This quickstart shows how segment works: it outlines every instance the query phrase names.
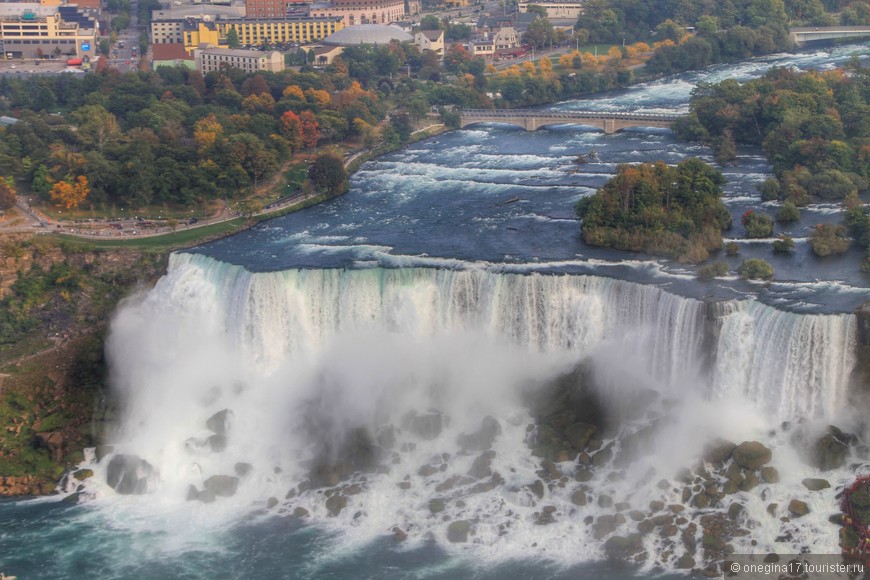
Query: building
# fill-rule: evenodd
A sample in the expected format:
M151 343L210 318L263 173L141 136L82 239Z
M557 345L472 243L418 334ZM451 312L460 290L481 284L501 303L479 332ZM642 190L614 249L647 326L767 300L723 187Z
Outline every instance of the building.
M248 73L262 71L279 72L285 69L283 54L277 51L263 52L259 51L226 49L213 47L195 49L194 54L197 70L204 74L229 68L236 68Z
M519 45L519 36L515 28L511 27L504 27L497 31L493 38L494 46L496 52L508 50L512 49Z
M583 0L556 0L528 1L520 0L518 4L519 13L526 13L529 5L535 5L543 7L547 12L547 19L572 19L576 21L582 12Z
M485 37L477 39L471 41L469 45L472 55L475 56L487 57L493 55L495 51L495 47L494 40Z
M156 44L152 46L152 65L155 70L160 66L166 66L173 67L181 65L194 70L196 67L194 58L186 51L183 43L165 43L163 44Z
M33 3L0 3L0 42L6 58L42 58L57 57L94 58L97 52L96 39L99 34L99 26L96 20L82 12L75 6L43 6Z
M415 37L394 25L378 25L371 24L349 26L331 35L316 45L307 47L314 50L316 65L323 66L330 64L343 50L345 46L372 45L387 45L394 41L414 43L422 50L425 50L421 43L425 43L426 49L437 51L439 44L443 55L443 31L424 31L432 34L428 36L418 32Z
M306 5L304 1L294 0L245 0L246 18L278 18L287 16L290 11L294 12L300 8L304 9Z
M304 44L318 41L342 29L344 24L340 18L287 18L254 20L238 18L229 19L225 18L198 20L189 17L184 19L156 20L151 23L152 45L182 43L189 54L201 44L207 43L220 47L227 47L226 37L230 30L235 30L240 45L247 46L266 44Z
M385 24L402 20L406 12L405 0L334 0L328 3L315 3L311 4L309 11L311 17L342 17L345 27L363 24Z
M343 29L345 25L340 17L332 17L317 17L295 18L218 20L216 26L220 37L225 39L230 29L235 30L241 45L280 44L287 44L291 43L302 44L316 42Z
M445 46L444 39L444 30L426 30L417 32L414 37L414 44L419 48L421 52L427 50L434 52L440 56L444 56L444 50Z

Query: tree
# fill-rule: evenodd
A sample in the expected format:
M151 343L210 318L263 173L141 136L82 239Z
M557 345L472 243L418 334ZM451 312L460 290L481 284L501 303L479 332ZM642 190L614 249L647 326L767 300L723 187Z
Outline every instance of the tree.
M209 115L197 121L194 126L194 137L201 155L212 149L219 141L222 137L223 133L223 127L220 122L214 114L210 113Z
M301 128L301 133L302 143L304 147L311 149L315 148L321 136L318 123L314 114L311 111L307 110L302 112L300 116Z
M238 34L235 28L230 28L227 32L226 36L227 46L231 49L238 49L241 45Z
M420 22L420 30L441 30L441 25L440 21L438 17L430 14L423 17Z
M302 136L302 123L300 117L295 113L291 111L286 111L281 117L281 131L288 143L291 153L294 153L303 147Z
M753 238L763 238L768 237L772 234L774 225L772 220L769 215L754 212L752 209L743 214L741 222L745 229L748 237Z
M73 209L78 207L87 197L90 191L88 187L88 182L85 176L79 175L74 182L66 181L60 181L54 184L50 192L50 196L52 200L58 207L62 207L66 209Z
M793 252L794 246L794 242L792 237L787 235L783 234L778 239L773 242L773 249L775 253L783 253L788 254Z
M14 185L14 180L10 177L4 178L0 177L0 211L5 211L14 207L16 200L16 193Z
M810 237L810 241L813 252L818 256L826 256L843 253L848 249L850 243L845 226L837 224L818 224Z
M743 261L738 268L738 274L744 279L752 279L769 280L773 278L774 274L772 266L764 260L755 258L751 258Z
M71 118L79 125L77 134L84 143L92 145L101 151L110 143L118 140L122 134L116 116L100 105L87 105L73 112Z
M531 13L536 14L542 19L547 18L548 14L546 9L542 6L534 4L529 4L526 9L527 13Z
M314 162L309 168L308 173L308 177L314 188L319 191L332 195L339 193L346 187L347 175L343 160L337 155L333 153L326 153L317 157Z

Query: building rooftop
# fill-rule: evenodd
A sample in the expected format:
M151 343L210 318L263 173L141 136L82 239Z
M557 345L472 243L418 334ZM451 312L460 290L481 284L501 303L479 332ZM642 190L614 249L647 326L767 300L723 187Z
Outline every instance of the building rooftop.
M343 46L350 46L364 44L379 44L383 45L388 44L393 40L397 40L401 42L409 42L413 41L413 36L397 27L388 25L368 24L370 25L356 25L350 26L336 32L322 40L323 44L327 44Z
M266 52L248 49L226 49L208 46L198 48L196 52L204 52L226 56L246 58L272 58L274 54L282 55L277 51L270 51Z
M152 45L153 57L153 61L184 60L192 60L185 50L183 43L160 43Z

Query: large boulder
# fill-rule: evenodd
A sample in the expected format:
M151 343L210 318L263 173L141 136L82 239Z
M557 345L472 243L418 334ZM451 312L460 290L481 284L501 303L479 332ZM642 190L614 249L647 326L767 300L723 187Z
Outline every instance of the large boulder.
M849 449L848 443L834 433L831 431L817 440L811 451L811 461L814 466L821 470L826 471L836 469L841 467L845 464Z
M705 451L705 460L712 463L721 463L730 458L737 447L733 442L721 439L717 439L708 445Z
M223 409L209 417L206 422L206 427L217 435L228 435L234 416L231 410L227 409Z
M238 488L239 480L237 477L225 475L214 475L205 480L203 484L206 491L220 497L230 497L235 494Z
M467 542L468 535L471 527L470 523L465 520L459 520L449 523L447 530L447 539L452 543L462 543Z
M464 449L468 451L483 451L491 448L494 440L501 432L501 427L498 420L488 415L482 421L481 426L478 430L470 434L460 434L458 438L458 444Z
M583 451L587 445L589 441L597 431L597 427L593 425L585 423L575 423L565 428L565 433L566 437L573 447L578 451Z
M123 495L140 494L148 493L154 490L159 480L158 471L148 462L135 455L120 454L114 456L107 466L107 483L118 493Z
M735 448L732 454L734 461L743 468L752 470L760 468L769 462L772 457L772 451L759 442L755 441L741 443Z

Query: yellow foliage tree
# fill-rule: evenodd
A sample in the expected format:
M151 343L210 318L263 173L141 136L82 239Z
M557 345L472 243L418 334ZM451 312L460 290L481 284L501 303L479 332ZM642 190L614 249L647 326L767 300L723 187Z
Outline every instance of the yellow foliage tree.
M305 97L303 91L299 86L295 85L288 85L282 93L282 96L286 98L290 97L299 99L304 101Z
M527 62L522 63L522 73L531 76L533 76L536 74L537 70L534 62L530 61L525 61Z
M500 77L509 78L522 76L518 65L512 65L500 72L499 75Z
M541 74L548 75L552 73L553 67L552 62L549 57L544 56L539 62L538 64Z
M571 52L560 55L559 62L560 67L565 68L573 68L573 57Z
M201 153L212 148L223 133L223 127L217 117L212 113L196 122L194 126L194 138Z
M650 46L646 43L642 42L638 42L632 45L637 51L640 54L646 53L651 51L651 50Z
M74 182L64 181L59 181L55 183L50 191L50 196L55 205L68 209L73 209L78 207L87 197L90 192L86 176L79 175Z
M608 50L607 57L608 60L618 60L622 58L622 53L619 47L613 46Z
M313 105L322 108L329 106L331 102L331 96L326 90L308 88L305 92L305 96L308 102Z

